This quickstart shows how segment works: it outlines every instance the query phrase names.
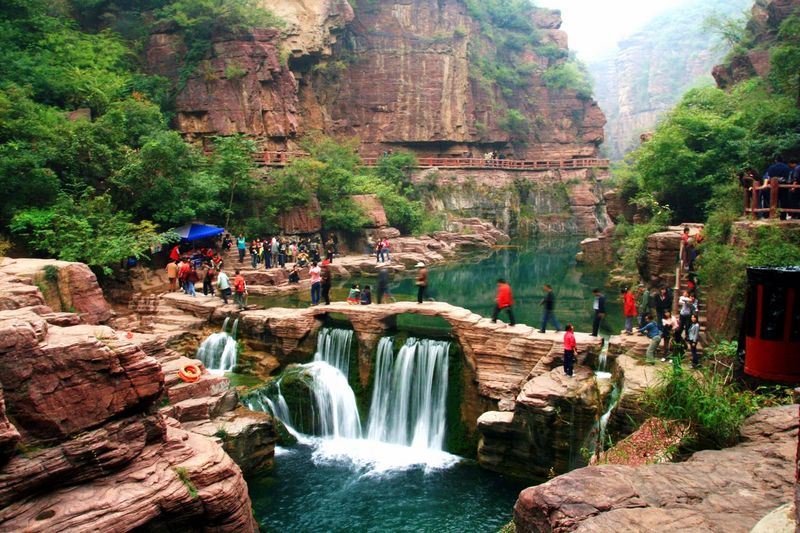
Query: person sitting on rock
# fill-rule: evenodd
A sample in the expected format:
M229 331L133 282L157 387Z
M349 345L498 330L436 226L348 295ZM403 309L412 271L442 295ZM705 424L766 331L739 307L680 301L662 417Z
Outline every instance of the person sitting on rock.
M363 305L370 305L371 303L371 287L367 284L364 289L361 293L360 300L360 304Z
M360 289L358 283L352 285L347 298L347 303L353 305L360 305Z
M298 264L295 264L289 274L288 279L289 284L295 284L299 283L300 277Z

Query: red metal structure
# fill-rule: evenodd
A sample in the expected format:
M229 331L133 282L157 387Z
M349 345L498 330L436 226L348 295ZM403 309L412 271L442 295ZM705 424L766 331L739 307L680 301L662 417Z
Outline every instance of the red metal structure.
M748 268L748 291L744 325L745 332L745 374L772 381L787 382L800 382L800 298L800 266L781 268Z
M565 160L546 160L542 161L526 160L500 159L468 158L445 157L429 158L423 157L418 159L418 168L443 168L480 169L495 168L509 170L536 170L559 169L606 168L610 167L610 161L606 159L588 158ZM257 163L265 166L280 167L287 165L291 160L302 157L308 157L309 153L301 152L266 151L255 155ZM364 166L376 166L382 158L377 157L373 158L361 158Z

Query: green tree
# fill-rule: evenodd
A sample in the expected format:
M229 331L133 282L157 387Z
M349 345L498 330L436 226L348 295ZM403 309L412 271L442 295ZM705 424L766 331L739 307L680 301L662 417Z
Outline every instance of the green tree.
M77 201L64 194L52 207L43 209L28 209L15 215L10 226L12 233L24 237L31 251L65 260L83 262L91 266L101 268L108 273L112 266L131 256L139 258L146 255L151 246L164 243L169 237L156 232L155 226L149 221L133 222L129 214L116 209L109 195L94 196L89 188Z
M214 138L214 151L212 157L212 170L222 184L222 193L225 198L225 227L229 226L231 216L237 211L235 201L239 197L246 196L256 185L256 181L253 176L255 169L253 156L256 150L255 143L241 135Z

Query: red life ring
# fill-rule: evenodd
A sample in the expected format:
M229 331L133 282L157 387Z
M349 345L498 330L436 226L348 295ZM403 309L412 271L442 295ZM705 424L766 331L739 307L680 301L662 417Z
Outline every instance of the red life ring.
M201 375L201 370L197 365L193 364L184 365L184 366L178 370L178 375L181 380L188 383L192 383L197 381Z

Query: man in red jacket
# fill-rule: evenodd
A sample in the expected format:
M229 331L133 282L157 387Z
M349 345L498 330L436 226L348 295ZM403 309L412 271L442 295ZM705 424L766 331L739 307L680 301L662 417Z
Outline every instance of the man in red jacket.
M515 325L515 321L512 308L513 304L513 297L511 287L504 279L501 278L497 280L498 286L498 290L496 300L497 303L492 316L492 323L495 323L501 310L505 309L508 313L511 327Z
M638 315L638 310L636 305L635 298L629 289L626 287L621 290L623 305L623 311L625 319L625 334L628 335L632 334L634 320Z

